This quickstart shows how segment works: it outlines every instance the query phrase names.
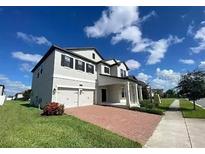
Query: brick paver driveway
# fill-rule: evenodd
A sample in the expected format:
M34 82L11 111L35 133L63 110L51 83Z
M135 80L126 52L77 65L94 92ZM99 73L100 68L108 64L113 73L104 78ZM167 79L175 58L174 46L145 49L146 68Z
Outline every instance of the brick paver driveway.
M145 144L146 142L152 134L154 130L159 122L161 118L161 116L157 115L144 113L136 111L132 111L130 110L113 107L100 106L96 105L92 105L92 106L79 107L75 108L70 108L65 110L65 113L72 115L80 119L91 123L111 131L125 137L130 139L142 143L140 144Z

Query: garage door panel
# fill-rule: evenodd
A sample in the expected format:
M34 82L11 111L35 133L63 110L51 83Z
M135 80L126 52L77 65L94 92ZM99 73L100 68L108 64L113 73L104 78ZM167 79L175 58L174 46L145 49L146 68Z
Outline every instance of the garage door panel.
M94 103L94 91L92 90L82 90L81 95L80 93L79 104L80 106L93 105Z
M77 107L78 105L78 90L76 89L63 88L59 88L58 94L57 98L58 96L58 99L59 103L64 104L65 107Z
M59 87L58 89L57 98L59 103L64 104L64 105L66 108L71 107L85 106L89 105L93 105L94 103L94 90L82 89L81 89L79 94L79 89L69 88Z

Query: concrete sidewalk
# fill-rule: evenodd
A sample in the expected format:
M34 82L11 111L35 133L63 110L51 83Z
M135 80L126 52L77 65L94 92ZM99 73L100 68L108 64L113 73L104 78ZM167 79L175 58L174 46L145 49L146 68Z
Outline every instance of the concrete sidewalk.
M169 110L167 111L154 132L152 136L145 145L144 147L157 148L205 148L205 119L201 119L191 118L193 119L187 118L183 118L180 110L179 104L179 100L175 100L171 105Z
M192 146L187 128L186 123L183 117L182 116L181 111L179 111L179 100L175 100L171 105L170 108L171 109L167 111L154 132L152 136L145 145L144 147L157 148L188 148L192 147Z

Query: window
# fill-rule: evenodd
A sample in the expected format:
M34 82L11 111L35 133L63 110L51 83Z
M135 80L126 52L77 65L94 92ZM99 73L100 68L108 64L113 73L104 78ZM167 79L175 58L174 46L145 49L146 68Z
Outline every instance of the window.
M104 67L104 73L110 74L108 73L110 73L110 69L108 67Z
M124 77L126 77L126 71L124 69L123 73L124 71Z
M124 73L122 69L120 69L121 78L122 77L124 77Z
M121 95L123 99L125 96L124 88L122 88Z
M94 66L90 64L87 63L86 66L86 72L94 74Z
M78 70L85 71L85 63L84 62L79 60L75 60L75 69Z
M41 68L40 72L42 75L43 71L43 68Z
M73 58L63 55L61 57L61 66L65 66L68 67L73 68Z
M122 69L120 69L121 78L122 77L126 77L126 71Z
M37 74L37 78L39 78L39 71Z
M92 57L94 60L95 58L95 54L93 52Z

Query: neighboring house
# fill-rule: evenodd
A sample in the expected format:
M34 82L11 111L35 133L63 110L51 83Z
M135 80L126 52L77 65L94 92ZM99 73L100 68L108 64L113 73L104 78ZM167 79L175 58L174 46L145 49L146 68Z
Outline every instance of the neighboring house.
M128 71L129 69L125 63L118 60L113 59L109 60L104 60L103 58L97 50L97 49L91 47L87 48L61 48L56 46L52 46L48 51L32 70L33 74L32 84L31 103L34 105L43 107L49 102L58 102L65 105L65 107L74 107L90 105L96 104L111 105L121 105L130 107L135 106L139 106L139 101L143 100L142 95L142 86L138 80L134 77L128 76Z
M23 93L16 93L15 95L15 99L22 99L23 97Z
M0 96L3 96L4 94L4 92L5 86L0 84Z
M0 105L3 105L5 100L5 97L4 92L5 86L0 84Z
M7 96L6 99L7 101L14 100L15 97L13 96Z
M160 97L163 97L164 94L163 89L152 89L152 92L155 94L159 94Z

